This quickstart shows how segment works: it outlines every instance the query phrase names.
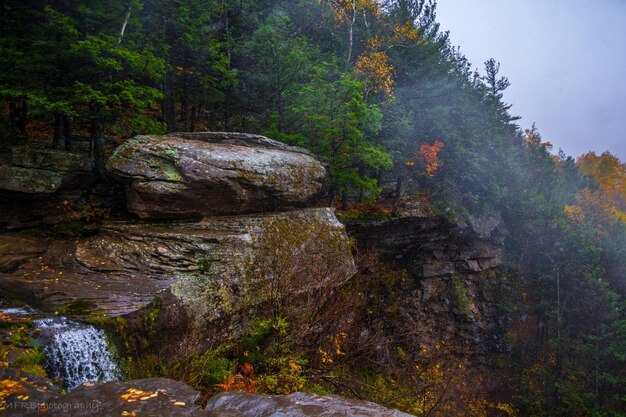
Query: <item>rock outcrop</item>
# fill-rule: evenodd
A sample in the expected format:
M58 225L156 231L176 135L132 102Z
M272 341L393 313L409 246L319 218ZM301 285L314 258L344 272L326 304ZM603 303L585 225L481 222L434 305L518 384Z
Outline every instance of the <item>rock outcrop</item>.
M69 417L104 416L217 417L328 417L337 416L360 417L410 417L410 415L369 402L349 399L333 395L323 395L296 393L286 396L268 395L258 395L235 392L225 392L211 398L204 409L198 404L200 395L195 389L181 382L164 378L154 378L116 382L84 383L66 396L46 378L40 378L24 372L5 369L0 372L2 387L2 404L5 412L12 416L27 417L40 415Z
M0 189L30 194L51 194L62 189L74 188L88 182L89 176L92 170L90 160L86 154L48 149L41 149L22 146L11 148L11 163L0 164Z
M320 191L325 172L321 164L303 149L289 146L258 135L235 133L179 133L163 136L137 136L118 147L107 163L109 172L125 184L128 201L128 209L143 219L160 219L274 211L307 206Z
M291 279L280 297L293 296L325 286L341 285L356 272L344 227L329 208L308 208L320 189L326 171L307 151L282 144L261 136L233 133L180 134L164 136L139 136L129 140L115 151L108 163L109 170L126 185L128 210L151 222L112 219L78 236L40 233L29 234L7 233L0 235L0 296L24 301L33 306L70 315L126 315L132 324L137 312L158 297L159 311L168 317L166 325L181 329L187 325L205 331L208 325L219 319L224 332L237 332L231 319L241 312L272 301L267 281L281 275L268 269L278 268ZM20 158L24 166L50 168L58 164L49 158L57 152L42 151L46 158L23 151ZM69 158L67 164L75 169L80 161ZM155 223L155 218L168 218L168 223Z
M185 383L163 378L156 378L118 382L85 383L66 395L48 379L37 377L26 372L3 369L0 374L2 409L7 415L25 417L46 415L51 416L75 417L84 416L167 416L238 417L239 413L215 412L205 411L196 403L200 394Z
M278 416L293 417L330 417L339 416L362 417L411 417L410 415L396 410L392 410L370 402L345 398L334 395L321 395L297 392L290 395L259 395L236 392L225 392L212 397L207 404L206 409L218 411L237 412L246 417L274 417Z
M507 327L506 315L499 311L499 298L507 288L507 280L499 273L503 247L465 225L460 225L443 217L408 217L384 221L353 222L348 224L348 233L355 239L365 267L363 279L367 286L362 322L368 324L361 334L365 339L379 331L378 337L391 338L408 352L433 352L445 345L450 353L479 362L489 354L503 350L502 337Z
M68 210L68 204L85 200L85 194L93 187L95 180L90 159L86 153L34 148L22 146L11 148L8 154L0 156L0 229L17 229L42 225L49 225L71 220L74 214Z
M331 209L321 208L263 215L227 216L209 218L197 223L142 224L120 222L103 225L99 234L73 240L11 234L0 235L0 267L4 273L0 276L0 292L9 298L24 300L35 306L63 310L80 300L84 313L99 312L109 315L122 315L137 310L150 302L156 294L171 287L178 298L187 305L199 306L191 310L209 320L236 310L244 294L259 293L246 286L254 285L250 273L258 257L269 255L263 248L267 238L266 229L282 224L314 230L321 228L330 234L323 251L335 254L337 286L354 274L354 267L343 225L337 221Z

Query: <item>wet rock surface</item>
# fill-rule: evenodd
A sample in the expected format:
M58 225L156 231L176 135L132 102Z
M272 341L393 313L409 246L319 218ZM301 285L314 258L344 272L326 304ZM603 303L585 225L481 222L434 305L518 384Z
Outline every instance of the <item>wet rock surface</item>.
M176 223L158 224L114 222L103 225L98 234L75 239L62 239L44 236L24 236L17 234L0 234L0 293L9 299L18 299L37 307L52 309L66 309L79 302L84 313L100 311L110 315L127 314L148 304L155 296L183 279L176 287L178 297L188 302L205 304L211 300L219 304L219 298L213 298L210 289L238 288L258 253L259 239L267 225L286 220L300 221L312 227L325 227L336 233L336 239L328 250L343 257L346 267L343 279L349 278L355 271L343 225L337 221L331 209L305 209L291 212L207 218L199 223ZM199 293L190 291L199 284L207 289ZM220 305L214 305L213 314L220 311Z
M0 272L11 272L17 269L18 267L32 258L41 255L46 251L48 246L45 240L27 236L15 235L4 235L0 237Z
M20 300L33 306L51 311L64 311L73 305L80 306L80 311L73 311L79 314L100 310L113 315L132 311L150 302L154 295L167 285L167 279L158 280L144 274L120 273L103 273L98 270L91 270L78 263L75 256L76 247L81 240L62 239L43 236L30 238L38 248L46 248L40 253L26 250L16 254L16 248L10 246L19 236L4 233L0 238L0 259L7 258L20 259L20 265L9 272L0 273L0 294L9 300Z
M180 133L161 136L138 136L127 141L117 149L107 163L108 171L125 184L128 200L128 209L143 219L156 219L189 217L194 218L212 215L273 211L305 206L311 202L320 190L325 171L321 164L303 149L289 146L258 135L210 132L206 133Z
M96 407L96 415L121 416L129 416L133 415L142 416L199 416L206 415L196 403L199 397L199 393L189 386L181 382L163 378L153 378L120 382L84 383L64 398L58 400L72 404L81 404L92 405L93 409L73 409L66 413L56 413L51 415L84 416L93 416Z
M207 404L206 409L211 410L233 411L238 412L247 417L333 417L338 416L361 417L410 417L410 415L396 410L391 410L371 402L349 399L333 395L320 395L296 392L290 395L259 395L236 392L225 392L212 397Z
M0 370L0 412L5 415L30 417L31 416L41 416L39 404L47 403L57 398L60 394L60 389L52 384L52 382L46 378L41 378L26 372L5 368Z
M325 417L343 416L352 417L410 417L410 415L369 402L345 398L334 395L322 395L302 393L298 392L290 395L260 395L237 392L225 392L210 398L204 410L199 404L199 393L191 387L181 382L164 378L153 378L116 382L84 383L65 396L47 378L39 378L24 372L5 369L0 371L2 399L6 415L25 417L42 415L79 417L96 415L103 416L168 417L172 416L215 417Z
M4 369L0 374L5 415L25 417L45 415L50 416L123 416L168 417L172 416L239 417L238 413L204 411L196 402L200 394L185 383L163 378L156 378L116 382L84 383L66 396L46 378L39 378L24 372Z

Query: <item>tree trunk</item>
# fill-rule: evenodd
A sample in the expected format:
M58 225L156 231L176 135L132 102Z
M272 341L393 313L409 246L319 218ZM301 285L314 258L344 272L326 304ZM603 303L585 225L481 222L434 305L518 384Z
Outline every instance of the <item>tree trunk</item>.
M403 185L402 176L398 174L397 178L396 187L394 194L392 209L392 214L397 214L400 201L402 197L402 191Z
M105 166L105 154L104 156L105 146L104 139L100 117L96 114L92 114L90 122L90 156L97 175L101 178L105 177L106 173Z
M183 90L181 98L181 121L183 125L185 131L190 131L190 114L188 106L189 106L188 75L184 73L183 78Z
M169 115L168 106L168 85L167 81L163 81L161 85L161 91L163 95L163 97L161 101L161 120L159 120L167 126L168 122L168 113Z
M9 104L10 124L10 128L11 136L17 136L18 132L18 117L17 105L14 99L10 99Z
M359 186L358 199L359 202L362 202L364 198L364 191L365 191L363 186ZM362 177L365 175L365 170L362 168L364 167L359 167L359 176Z
M332 184L329 188L328 193L328 203L329 207L334 207L334 203L336 191L335 187Z
M72 140L72 133L73 128L72 123L72 119L68 116L63 116L63 122L64 140L64 144L66 152L71 150Z
M53 149L60 150L62 147L61 142L65 135L64 132L63 115L60 113L55 113L54 116L55 121L53 138L52 145Z
M118 39L118 44L120 44L124 35L129 19L131 12L131 4L129 4L128 7L120 32Z
M402 196L402 176L398 175L396 185L394 196L394 206L395 206L399 203Z
M352 17L350 22L349 23L349 31L348 36L349 46L347 59L346 68L349 68L351 62L353 49L353 30L356 19L356 0L352 0Z
M197 119L199 111L199 105L193 105L191 108L191 114L190 127L189 131L194 132L196 129Z
M348 204L348 195L347 191L343 191L342 194L341 210L347 210Z
M21 136L25 136L26 134L27 116L28 112L27 103L23 100L20 105L14 98L9 101L10 124L11 130L11 135L14 137Z
M168 91L166 95L166 122L168 127L168 131L172 132L177 131L176 103L176 83L171 79L168 83Z

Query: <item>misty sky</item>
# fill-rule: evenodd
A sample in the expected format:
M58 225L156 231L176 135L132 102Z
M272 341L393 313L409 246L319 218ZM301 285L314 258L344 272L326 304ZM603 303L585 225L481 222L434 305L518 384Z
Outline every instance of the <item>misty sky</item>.
M594 1L572 0L437 0L437 18L442 30L450 30L452 45L460 46L463 54L482 72L483 62L492 57L501 63L501 74L509 78L511 85L504 95L505 102L513 104L511 113L523 117L518 123L525 128L535 122L544 140L553 142L555 152L561 147L568 155L577 156L592 149L598 153L608 150L626 162L626 0L598 0Z

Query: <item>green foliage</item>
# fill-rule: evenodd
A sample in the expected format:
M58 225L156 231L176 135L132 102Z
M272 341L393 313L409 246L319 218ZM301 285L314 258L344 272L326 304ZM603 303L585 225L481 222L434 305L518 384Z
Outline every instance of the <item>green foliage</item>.
M217 348L208 350L198 355L194 355L184 360L176 361L168 367L167 374L169 377L185 381L194 387L201 389L215 389L216 385L224 382L234 373L236 363L226 357L231 346L225 345Z
M264 362L270 356L275 355L279 356L288 352L289 348L285 342L285 338L287 334L288 324L284 318L276 317L271 319L259 320L253 324L247 336L243 337L238 346L243 352L244 360L256 366Z
M63 315L76 316L82 316L87 314L92 311L96 304L93 302L85 300L73 300L75 301L68 302L64 304L58 308L58 312Z
M31 349L28 349L20 353L18 357L16 358L12 364L12 367L18 369L28 372L41 377L46 377L47 375L43 367L45 357L42 349L39 345Z
M247 334L239 340L197 353L178 356L167 360L154 354L147 354L134 358L129 356L124 359L122 367L126 378L131 379L153 377L165 377L183 381L202 392L207 397L223 389L246 390L268 394L288 394L303 389L307 383L305 370L308 362L293 351L288 339L289 325L285 319L279 318L259 320L253 324ZM317 387L310 383L309 387Z
M457 276L453 276L451 281L451 285L456 305L462 312L466 316L472 314L472 303L467 294L467 289L463 281Z
M374 144L371 139L380 129L381 112L378 106L369 104L365 101L363 84L350 74L341 72L334 63L326 63L312 69L313 75L309 82L300 86L294 104L286 109L286 118L289 122L288 126L298 126L297 133L285 128L286 137L278 131L273 132L277 137L289 140L312 150L324 160L328 166L327 179L330 188L331 200L335 192L363 189L374 197L380 192L376 180L364 174L364 170L375 171L391 167L391 156L379 146Z
M0 314L0 336L5 340L0 347L0 358L3 363L3 366L28 372L41 377L47 377L46 372L43 366L44 362L44 356L43 351L38 341L34 338L32 321L28 318L21 318L17 321L13 321L11 317Z
M155 297L151 302L140 310L143 320L143 327L149 332L147 333L152 333L155 325L160 314L163 304L163 300L159 297Z
M199 258L196 260L196 264L201 272L204 274L209 274L212 267L215 262L214 260L205 258Z

